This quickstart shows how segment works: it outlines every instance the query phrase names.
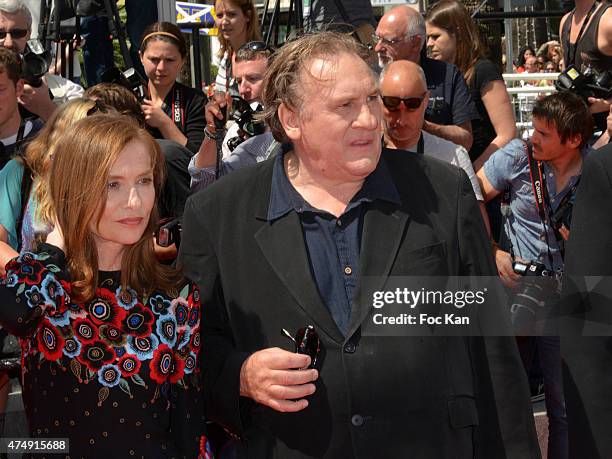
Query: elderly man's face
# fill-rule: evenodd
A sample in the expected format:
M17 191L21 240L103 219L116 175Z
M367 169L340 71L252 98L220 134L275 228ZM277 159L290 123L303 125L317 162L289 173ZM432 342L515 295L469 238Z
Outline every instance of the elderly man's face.
M10 49L15 52L22 53L25 51L26 44L30 37L30 31L26 20L24 16L20 14L7 14L0 11L0 46Z
M421 39L417 36L409 37L406 36L407 24L407 19L401 14L392 12L382 18L376 30L376 41L374 49L378 55L379 63L381 67L393 61L403 59L410 60L418 63Z
M303 92L303 105L290 112L283 124L288 135L294 143L295 151L300 159L309 162L319 174L319 179L337 182L348 182L362 180L375 169L381 154L381 105L376 80L365 62L356 56L342 53L334 61L323 59L314 59L307 70L301 76Z
M528 58L527 58L525 62L525 71L528 73L537 73L538 71L537 62L537 58L533 56Z
M386 103L383 109L385 130L386 136L398 146L409 147L405 143L413 144L417 142L423 125L424 114L428 101L428 92L425 84L416 72L397 72L389 69L382 82L380 90L382 97L393 103L397 102L397 98L407 100L400 103L396 106ZM419 105L415 108L419 98L422 98Z

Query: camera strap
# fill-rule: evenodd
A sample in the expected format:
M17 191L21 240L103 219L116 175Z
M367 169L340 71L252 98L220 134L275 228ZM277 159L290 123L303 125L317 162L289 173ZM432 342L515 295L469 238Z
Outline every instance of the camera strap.
M184 133L185 124L183 102L183 93L182 88L175 84L173 91L172 104L171 103L172 110L171 117L179 129Z
M546 179L541 161L536 160L533 156L532 146L530 142L524 142L524 146L528 159L530 175L534 197L536 201L536 206L541 220L547 248L547 254L552 270L553 264L553 258L550 249L550 243L547 228L547 222L551 222L549 209L551 209ZM562 258L564 258L564 250L561 235L553 229L555 236L558 249L559 248ZM565 197L569 197L569 193Z

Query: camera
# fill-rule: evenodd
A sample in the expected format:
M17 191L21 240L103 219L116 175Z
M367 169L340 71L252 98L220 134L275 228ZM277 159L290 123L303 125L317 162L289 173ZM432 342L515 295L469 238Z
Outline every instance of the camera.
M162 247L169 247L174 243L178 249L181 239L182 226L180 218L170 218L168 219L163 219L160 223L160 225L155 235L158 245Z
M242 132L250 137L251 137L265 133L265 124L263 121L256 119L255 115L263 110L262 106L258 104L257 108L253 109L247 101L238 96L232 96L232 111L230 117L235 121ZM227 145L231 152L247 138L243 135L239 135L228 140Z
M547 275L548 272L543 264L538 262L531 262L525 263L517 261L513 261L513 270L514 272L523 276L542 276Z
M45 49L39 40L29 40L26 45L24 52L21 56L21 78L28 84L33 87L40 87L42 83L42 77L48 72L51 62L51 56L49 51Z
M111 67L104 72L101 78L102 82L118 84L128 89L135 95L138 100L138 102L142 104L143 100L148 97L147 84L140 74L133 68L129 68L122 73L117 67Z
M542 263L533 261L526 263L513 261L513 271L525 278L519 281L519 285L511 299L510 306L511 320L516 332L527 334L532 334L535 329L535 321L539 318L545 317L548 307L552 305L559 297L560 293L560 284L558 278L551 273Z
M590 65L582 73L572 65L560 74L555 84L557 91L573 91L587 101L589 97L593 97L607 99L612 96L612 73L608 70L599 72Z

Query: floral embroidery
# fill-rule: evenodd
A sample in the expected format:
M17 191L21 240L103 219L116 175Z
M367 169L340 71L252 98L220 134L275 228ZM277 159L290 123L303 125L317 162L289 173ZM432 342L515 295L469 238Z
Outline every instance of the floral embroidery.
M73 304L70 297L71 287L58 266L51 264L49 254L24 253L8 263L5 285L15 289L22 302L32 309L38 308L44 316L32 336L21 341L24 359L38 358L56 363L65 370L69 369L81 383L97 381L101 386L97 401L99 405L107 398L109 390L121 390L131 396L134 386L147 387L146 379L159 384L158 393L162 395L167 392L167 383L174 384L195 373L199 373L198 356L200 345L200 297L198 289L188 283L180 292L156 292L149 297L140 298L134 288L118 286L118 280L106 279L96 291L95 299L85 304Z
M137 297L137 292L132 289L133 288L128 287L126 288L118 287L115 292L116 301L118 305L127 310L131 309L137 302L138 298Z
M119 369L116 365L104 365L99 369L98 374L98 381L104 386L109 387L113 387L119 384L121 376Z

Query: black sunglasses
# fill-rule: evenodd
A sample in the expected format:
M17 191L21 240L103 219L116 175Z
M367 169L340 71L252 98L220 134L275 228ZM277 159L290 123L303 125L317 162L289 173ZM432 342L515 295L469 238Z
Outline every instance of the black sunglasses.
M9 33L13 39L19 39L24 37L27 35L28 31L27 29L13 29L8 31L2 30L0 32L0 40L4 40Z
M424 96L416 97L401 98L397 97L389 96L381 96L384 105L387 109L391 111L395 111L399 109L400 103L402 102L407 110L415 110L419 108L424 100Z
M242 45L239 49L247 50L252 51L269 51L270 53L274 52L274 49L262 41L251 41Z
M290 339L295 343L295 353L304 354L311 356L311 363L308 368L311 369L315 368L318 362L318 358L321 350L319 337L312 325L308 325L307 327L301 328L297 331L295 338L286 330L282 329L281 333Z

